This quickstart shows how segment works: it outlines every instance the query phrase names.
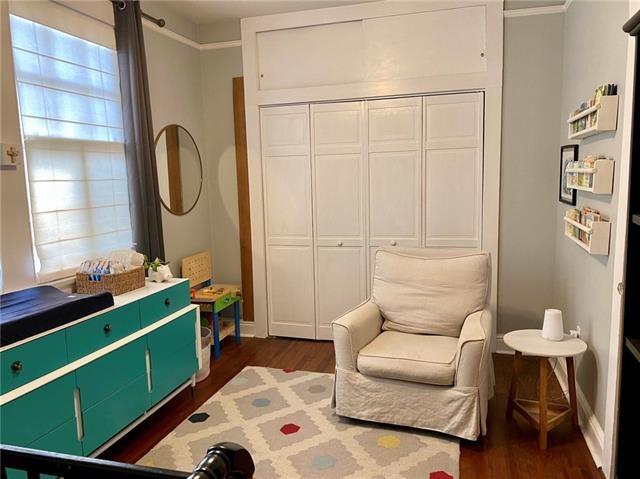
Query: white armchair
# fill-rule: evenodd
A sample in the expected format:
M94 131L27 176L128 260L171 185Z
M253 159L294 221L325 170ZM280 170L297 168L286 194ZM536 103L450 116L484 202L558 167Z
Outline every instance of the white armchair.
M372 296L369 300L333 322L332 327L336 357L336 371L333 403L338 415L384 423L434 430L473 440L486 433L487 402L493 394L493 374L490 348L493 318L486 305L490 269L488 253L467 250L396 249L377 251Z

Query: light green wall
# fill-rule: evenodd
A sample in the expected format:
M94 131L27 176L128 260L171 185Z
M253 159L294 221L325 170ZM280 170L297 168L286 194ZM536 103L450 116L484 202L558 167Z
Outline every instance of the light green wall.
M232 86L232 77L242 76L242 52L240 47L201 51L202 97L202 105L204 112L205 150L209 166L208 182L210 194L210 219L212 227L211 245L214 277L215 281L240 284L241 278L238 206Z
M498 298L498 334L517 329L541 327L544 309L551 307L556 220L552 213L557 203L557 187L559 152L557 141L557 118L560 112L562 59L563 13L506 18L504 25L503 99L499 255Z
M563 62L561 111L558 120L558 148L563 144L579 143L579 157L594 153L602 153L615 158L617 170L620 166L622 127L615 132L600 134L577 142L568 140L566 119L572 111L593 94L594 88L603 83L617 83L620 99L625 93L627 38L621 27L628 18L629 7L627 1L603 1L573 0L564 16L564 37ZM569 206L557 203L554 211L556 223L553 294L554 306L562 309L566 329L581 326L582 338L589 344L588 352L578 361L577 380L600 424L604 425L613 284L613 265L616 252L612 250L610 256L591 256L564 237L563 215ZM613 225L611 243L614 244L619 179L616 171L614 193L610 196L579 192L577 207L591 206L610 216ZM623 118L623 105L620 101L618 119Z
M170 267L175 276L180 275L180 263L182 258L211 248L211 234L212 228L209 205L209 189L207 179L210 169L205 147L206 126L203 121L201 70L201 52L145 27L144 31L154 136L166 125L174 123L182 125L191 133L200 151L204 170L203 189L199 200L194 209L186 215L178 216L171 214L163 206L162 215L166 259L171 262Z

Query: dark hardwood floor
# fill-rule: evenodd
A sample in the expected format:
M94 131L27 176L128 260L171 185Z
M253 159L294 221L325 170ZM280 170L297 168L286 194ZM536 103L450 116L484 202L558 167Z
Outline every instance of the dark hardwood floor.
M537 434L525 421L518 417L510 422L505 419L506 404L510 379L512 356L495 355L496 389L494 398L490 401L488 423L488 435L476 442L462 441L461 445L460 478L465 479L497 478L502 479L561 479L602 479L603 475L595 466L581 433L572 431L569 421L550 432L548 449L544 452L538 451ZM179 394L148 419L106 451L101 457L131 463L137 461L225 384L247 365L295 369L320 372L334 372L333 343L287 339L264 339L244 338L239 346L228 338L223 344L223 354L221 359L213 362L210 376L193 390L189 388ZM524 379L520 386L521 396L534 398L536 394L537 362L533 360L525 358L522 375ZM551 398L561 398L562 390L553 375L549 389Z

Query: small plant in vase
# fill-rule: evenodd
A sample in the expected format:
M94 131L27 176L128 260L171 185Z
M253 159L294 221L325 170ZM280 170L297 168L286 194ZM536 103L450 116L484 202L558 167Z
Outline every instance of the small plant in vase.
M169 267L169 262L163 261L158 258L150 262L145 255L144 267L148 272L148 277L151 281L156 282L163 282L173 278L173 276Z

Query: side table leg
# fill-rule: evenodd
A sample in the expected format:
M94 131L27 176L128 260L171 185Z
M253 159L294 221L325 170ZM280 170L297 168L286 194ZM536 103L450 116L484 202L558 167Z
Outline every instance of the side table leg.
M221 355L220 341L219 336L219 317L218 313L213 312L213 334L214 358L219 359Z
M234 313L235 333L235 339L236 343L240 343L240 301L238 301L233 304L234 309Z
M578 410L577 403L576 387L575 378L574 357L566 357L567 373L567 377L569 390L570 402L570 406L572 410L572 424L575 430L579 428Z
M539 373L540 375L539 382L539 445L540 449L545 450L547 447L547 407L548 397L547 390L548 368L548 360L544 357L539 357Z
M512 419L515 400L517 395L517 390L518 378L520 366L521 361L522 353L516 350L513 362L513 366L512 375L506 414L508 419Z

